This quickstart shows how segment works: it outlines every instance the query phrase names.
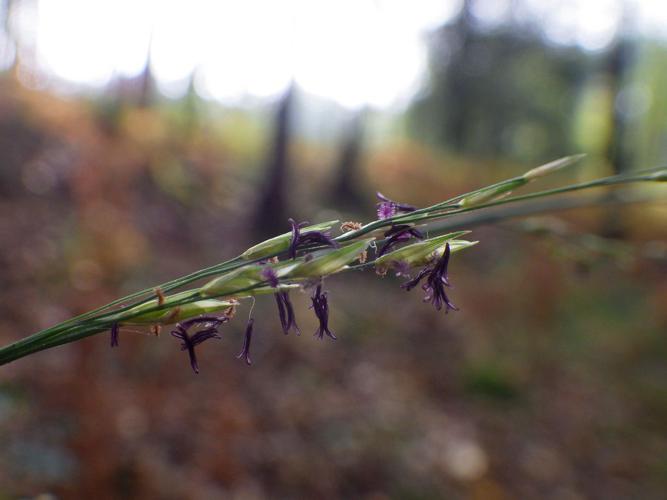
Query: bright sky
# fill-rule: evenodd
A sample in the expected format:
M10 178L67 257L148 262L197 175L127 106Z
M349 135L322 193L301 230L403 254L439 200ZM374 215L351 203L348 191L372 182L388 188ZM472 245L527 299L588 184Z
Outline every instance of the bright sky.
M426 66L426 35L428 31L452 19L460 10L462 0L162 0L39 0L36 8L28 3L13 22L34 46L38 67L68 82L92 86L103 86L115 75L132 76L141 71L150 50L151 66L160 88L167 95L176 97L185 90L189 76L196 70L196 88L201 95L233 103L248 96L271 97L282 92L292 79L307 92L334 100L349 108L364 106L386 107L406 102L418 88ZM621 25L623 10L621 0L524 0L522 10L511 14L537 20L554 43L577 44L590 50L605 48ZM667 33L667 7L664 0L635 0L624 3L634 22L645 32ZM482 25L493 26L509 16L509 0L475 0L472 11Z

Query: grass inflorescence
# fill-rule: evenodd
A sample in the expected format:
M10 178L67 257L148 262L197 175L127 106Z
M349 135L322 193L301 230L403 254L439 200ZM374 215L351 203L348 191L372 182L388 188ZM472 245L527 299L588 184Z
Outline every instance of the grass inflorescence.
M581 154L560 159L533 169L522 175L465 193L428 207L421 208L391 199L378 192L377 218L367 223L344 222L336 236L338 220L311 225L290 219L291 230L253 246L235 258L118 299L101 307L43 330L0 349L0 365L28 355L103 332L111 332L111 347L117 347L128 327L147 326L156 336L163 327L173 325L171 335L181 341L182 350L187 351L192 369L199 373L195 347L210 339L220 339L219 329L234 318L237 307L243 302L267 295L274 295L284 333L301 333L289 295L290 291L301 289L310 291L313 311L319 323L314 335L319 338L337 339L329 325L329 304L324 282L328 277L349 271L374 268L379 276L392 272L406 280L402 285L403 289L423 288L425 302L429 302L437 309L458 310L447 293L449 286L448 265L453 255L478 243L464 238L470 231L447 232L453 227L448 219L458 215L510 204L528 206L528 202L552 196L603 187L617 186L640 182L663 182L667 180L667 168L658 168L602 178L548 190L513 196L513 191L580 160ZM255 320L250 309L242 350L238 357L250 365L250 349ZM522 214L513 207L504 214L495 214L491 221ZM209 280L197 288L182 289L205 278Z

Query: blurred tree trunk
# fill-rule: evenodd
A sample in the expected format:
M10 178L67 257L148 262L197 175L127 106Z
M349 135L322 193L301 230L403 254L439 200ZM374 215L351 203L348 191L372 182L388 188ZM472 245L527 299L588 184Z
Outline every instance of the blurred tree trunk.
M609 78L611 94L613 98L612 115L612 128L607 149L607 156L616 174L624 173L630 170L632 161L629 143L626 136L628 131L628 104L622 100L622 93L628 82L628 76L631 72L634 58L634 48L629 40L622 40L615 45L610 54L607 67L607 73Z
M607 62L606 71L610 89L611 101L611 129L606 150L606 155L615 175L628 172L632 167L632 156L628 134L629 129L628 122L629 102L623 96L623 91L627 87L634 60L634 47L629 39L620 39L610 51ZM626 232L625 223L622 216L622 210L617 207L611 207L605 219L603 230L604 235L611 238L622 238ZM618 195L612 191L609 196L613 198Z
M264 177L264 184L261 189L254 220L254 230L257 236L262 237L275 235L287 226L288 215L287 211L285 190L289 168L289 140L291 121L291 115L294 99L294 88L290 87L280 100L275 118L275 133L272 146L270 150Z
M140 108L150 108L155 102L155 93L156 83L151 68L150 45L149 46L143 69L137 76L129 77L119 77L113 84L116 89L116 105L120 108L128 105Z
M200 98L195 87L196 71L193 71L189 78L188 88L185 94L181 100L183 120L182 124L181 133L183 137L189 139L195 135L200 127L200 119L199 108Z
M143 69L141 73L138 77L136 102L138 107L150 107L153 103L154 78L152 74L150 63L151 63L150 52L147 58Z
M471 59L470 50L474 36L472 23L471 6L470 0L465 0L458 18L453 27L460 48L453 55L448 74L450 88L449 93L449 99L447 112L450 117L448 122L446 135L451 138L453 148L457 151L464 151L467 145L468 135L468 112L473 107L469 105L471 94L468 80L467 69Z
M344 132L340 155L335 170L335 176L330 195L331 200L338 206L347 206L354 209L362 207L365 198L358 188L361 182L359 174L363 152L365 111L360 111L352 116Z

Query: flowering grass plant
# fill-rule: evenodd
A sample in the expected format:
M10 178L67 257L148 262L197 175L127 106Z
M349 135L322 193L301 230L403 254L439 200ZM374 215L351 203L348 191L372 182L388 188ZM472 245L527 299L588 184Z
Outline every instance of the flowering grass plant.
M221 339L220 329L234 318L237 308L244 302L253 302L263 295L273 295L277 305L277 312L284 334L301 334L289 293L295 290L307 290L311 296L311 308L320 324L314 334L318 338L337 339L329 324L329 301L324 281L333 274L374 269L379 276L392 272L406 280L401 286L406 292L421 286L424 302L429 302L438 310L458 310L448 295L450 284L448 268L454 254L479 243L466 238L469 231L446 232L440 235L443 220L464 213L582 190L641 182L667 181L667 168L660 168L613 176L522 195L511 195L515 190L579 160L581 155L563 158L531 170L522 175L463 194L425 208L397 202L378 192L377 219L367 223L330 221L312 225L290 219L291 230L255 245L233 259L116 300L109 304L36 333L0 349L0 365L37 352L109 331L111 347L118 347L127 328L145 327L158 336L163 327L171 327L171 336L180 341L181 349L187 352L194 373L199 373L196 351L200 344L213 339ZM251 344L255 323L251 309L239 358L251 365ZM198 287L177 291L197 282L204 282ZM439 220L439 225L428 225Z

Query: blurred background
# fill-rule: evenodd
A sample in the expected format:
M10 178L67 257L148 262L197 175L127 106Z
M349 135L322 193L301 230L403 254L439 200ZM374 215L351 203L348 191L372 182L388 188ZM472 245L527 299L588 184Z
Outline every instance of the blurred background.
M0 5L0 341L5 344L131 292L230 258L261 238L288 230L287 220L373 220L376 189L403 202L425 206L571 153L589 153L583 165L541 182L540 188L667 163L667 9L661 0L375 0L197 1L1 0ZM257 301L253 367L237 361L247 309L224 332L224 340L200 348L201 375L193 375L176 339L121 332L120 347L111 351L106 334L22 359L0 369L0 498L172 498L559 499L660 499L667 490L667 249L667 210L664 203L623 203L472 227L480 245L455 257L450 267L453 300L462 310L445 316L422 302L420 292L404 293L397 278L355 274L327 280L335 342L311 338L315 325L307 294L292 294L303 336L282 335L273 299ZM659 186L634 190L634 197L665 196Z

